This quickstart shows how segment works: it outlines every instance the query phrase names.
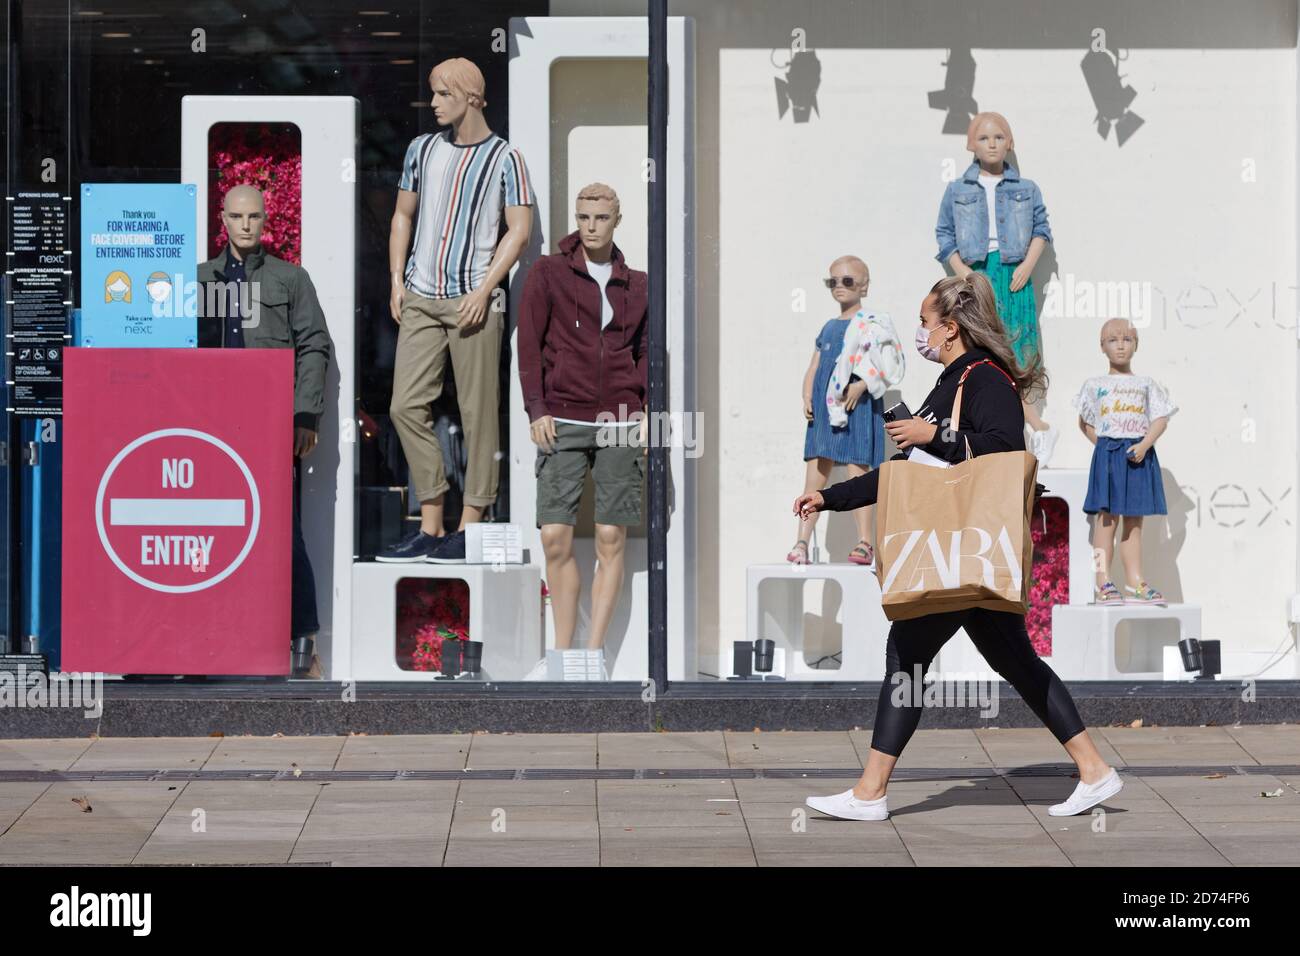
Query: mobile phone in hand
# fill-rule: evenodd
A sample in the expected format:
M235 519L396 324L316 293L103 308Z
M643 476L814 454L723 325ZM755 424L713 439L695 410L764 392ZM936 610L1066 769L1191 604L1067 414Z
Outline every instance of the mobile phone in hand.
M884 421L889 422L900 421L910 419L913 415L904 402L900 402L883 411L882 416Z

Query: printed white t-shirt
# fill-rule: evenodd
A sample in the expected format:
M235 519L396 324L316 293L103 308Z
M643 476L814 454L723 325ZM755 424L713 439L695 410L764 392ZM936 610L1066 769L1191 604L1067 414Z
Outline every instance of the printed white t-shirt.
M1109 374L1089 378L1072 402L1085 423L1094 427L1098 437L1129 439L1141 439L1148 433L1152 421L1175 414L1177 408L1167 390L1148 376L1129 374Z

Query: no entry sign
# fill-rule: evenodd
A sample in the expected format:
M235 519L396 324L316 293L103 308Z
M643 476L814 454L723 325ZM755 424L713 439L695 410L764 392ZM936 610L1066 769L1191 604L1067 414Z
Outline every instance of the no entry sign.
M145 434L126 444L105 469L96 498L97 529L104 549L123 574L147 588L168 593L194 592L213 586L235 572L254 546L260 519L260 504L256 483L246 463L230 445L215 436L190 428L168 428Z
M71 670L142 674L287 674L289 661L291 581L292 427L293 352L289 349L67 349L66 357L63 525L63 668Z

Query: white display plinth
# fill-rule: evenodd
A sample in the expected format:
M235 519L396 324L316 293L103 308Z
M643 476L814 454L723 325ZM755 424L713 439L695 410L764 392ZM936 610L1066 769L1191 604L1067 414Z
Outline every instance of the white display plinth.
M519 680L542 658L540 572L536 565L392 564L374 562L353 564L352 675L355 680L428 681L437 676L431 672L403 670L396 663L397 585L402 578L459 579L467 582L470 598L468 639L483 643L481 680Z
M746 639L752 641L762 638L775 641L778 652L785 650L784 677L790 680L878 681L885 678L885 647L890 625L881 606L881 594L875 573L867 567L845 562L801 565L782 563L752 565L747 568L747 598ZM804 605L805 583L813 580L835 581L839 586L842 599L834 620L841 625L840 665L836 670L807 667L804 651ZM724 674L731 674L731 646L729 642L722 650Z
M1093 599L1094 572L1089 517L1082 509L1086 497L1089 473L1087 469L1049 469L1039 470L1038 481L1048 489L1041 500L1056 498L1064 500L1068 508L1069 580L1069 604L1074 605L1089 605Z
M511 336L517 326L523 286L531 265L539 256L557 251L558 240L575 228L573 202L579 188L593 181L607 182L620 194L622 221L615 238L630 268L646 270L649 214L642 171L647 149L644 91L637 95L617 81L594 88L582 65L644 61L649 53L649 30L645 16L613 17L546 16L509 19L509 140L521 151L531 172L536 204L533 233L512 274L509 299ZM672 680L696 680L699 663L697 647L697 462L708 435L696 400L695 261L695 90L694 29L691 17L669 17L665 55L670 75L665 183L670 214L667 226L667 372L671 419L658 418L651 438L668 444L669 507L666 566L667 584L668 678ZM626 545L624 582L604 642L606 666L612 680L643 680L648 672L649 560L646 536L630 531ZM535 451L518 376L518 344L511 340L508 461L511 520L524 528L524 546L537 556L543 553L536 517ZM574 552L588 596L595 564L594 538L581 529L574 539ZM575 643L587 642L584 597ZM594 94L601 105L597 111L588 106Z
M1087 489L1088 469L1049 469L1039 470L1038 481L1048 489L1041 500L1058 498L1065 501L1068 511L1069 583L1069 604L1074 605L1088 605L1093 598L1092 584L1094 577L1088 515L1082 511ZM963 628L940 649L932 668L950 674L975 673L997 680L997 675L980 654ZM1055 655L1041 658L1055 669ZM1055 626L1053 626L1053 646L1055 649Z
M1199 605L1171 604L1166 607L1146 605L1088 606L1058 605L1053 608L1051 666L1063 680L1164 680L1163 648L1189 638L1199 639L1201 634L1201 609ZM1175 620L1179 628L1176 634L1152 633L1152 622ZM1128 622L1127 639L1117 640L1117 629L1122 622Z
M196 238L201 262L208 258L209 139L211 128L218 123L295 124L301 135L301 266L308 271L325 317L333 349L325 381L325 408L320 420L318 445L302 464L302 531L314 574L320 627L315 647L329 679L350 680L350 572L354 551L353 533L354 481L357 442L354 416L357 394L354 379L356 312L356 177L347 173L356 168L360 102L352 96L185 96L181 98L181 181L196 184Z

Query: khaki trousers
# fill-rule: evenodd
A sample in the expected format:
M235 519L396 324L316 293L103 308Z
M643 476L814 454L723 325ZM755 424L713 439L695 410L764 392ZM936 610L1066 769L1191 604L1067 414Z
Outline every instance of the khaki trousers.
M499 474L499 365L504 315L489 307L484 325L468 335L457 329L457 310L463 298L429 299L407 289L404 295L396 353L390 414L410 469L416 494L421 504L435 500L448 489L442 452L433 428L431 403L441 396L447 357L451 357L467 454L464 503L482 508L492 504L497 498Z

